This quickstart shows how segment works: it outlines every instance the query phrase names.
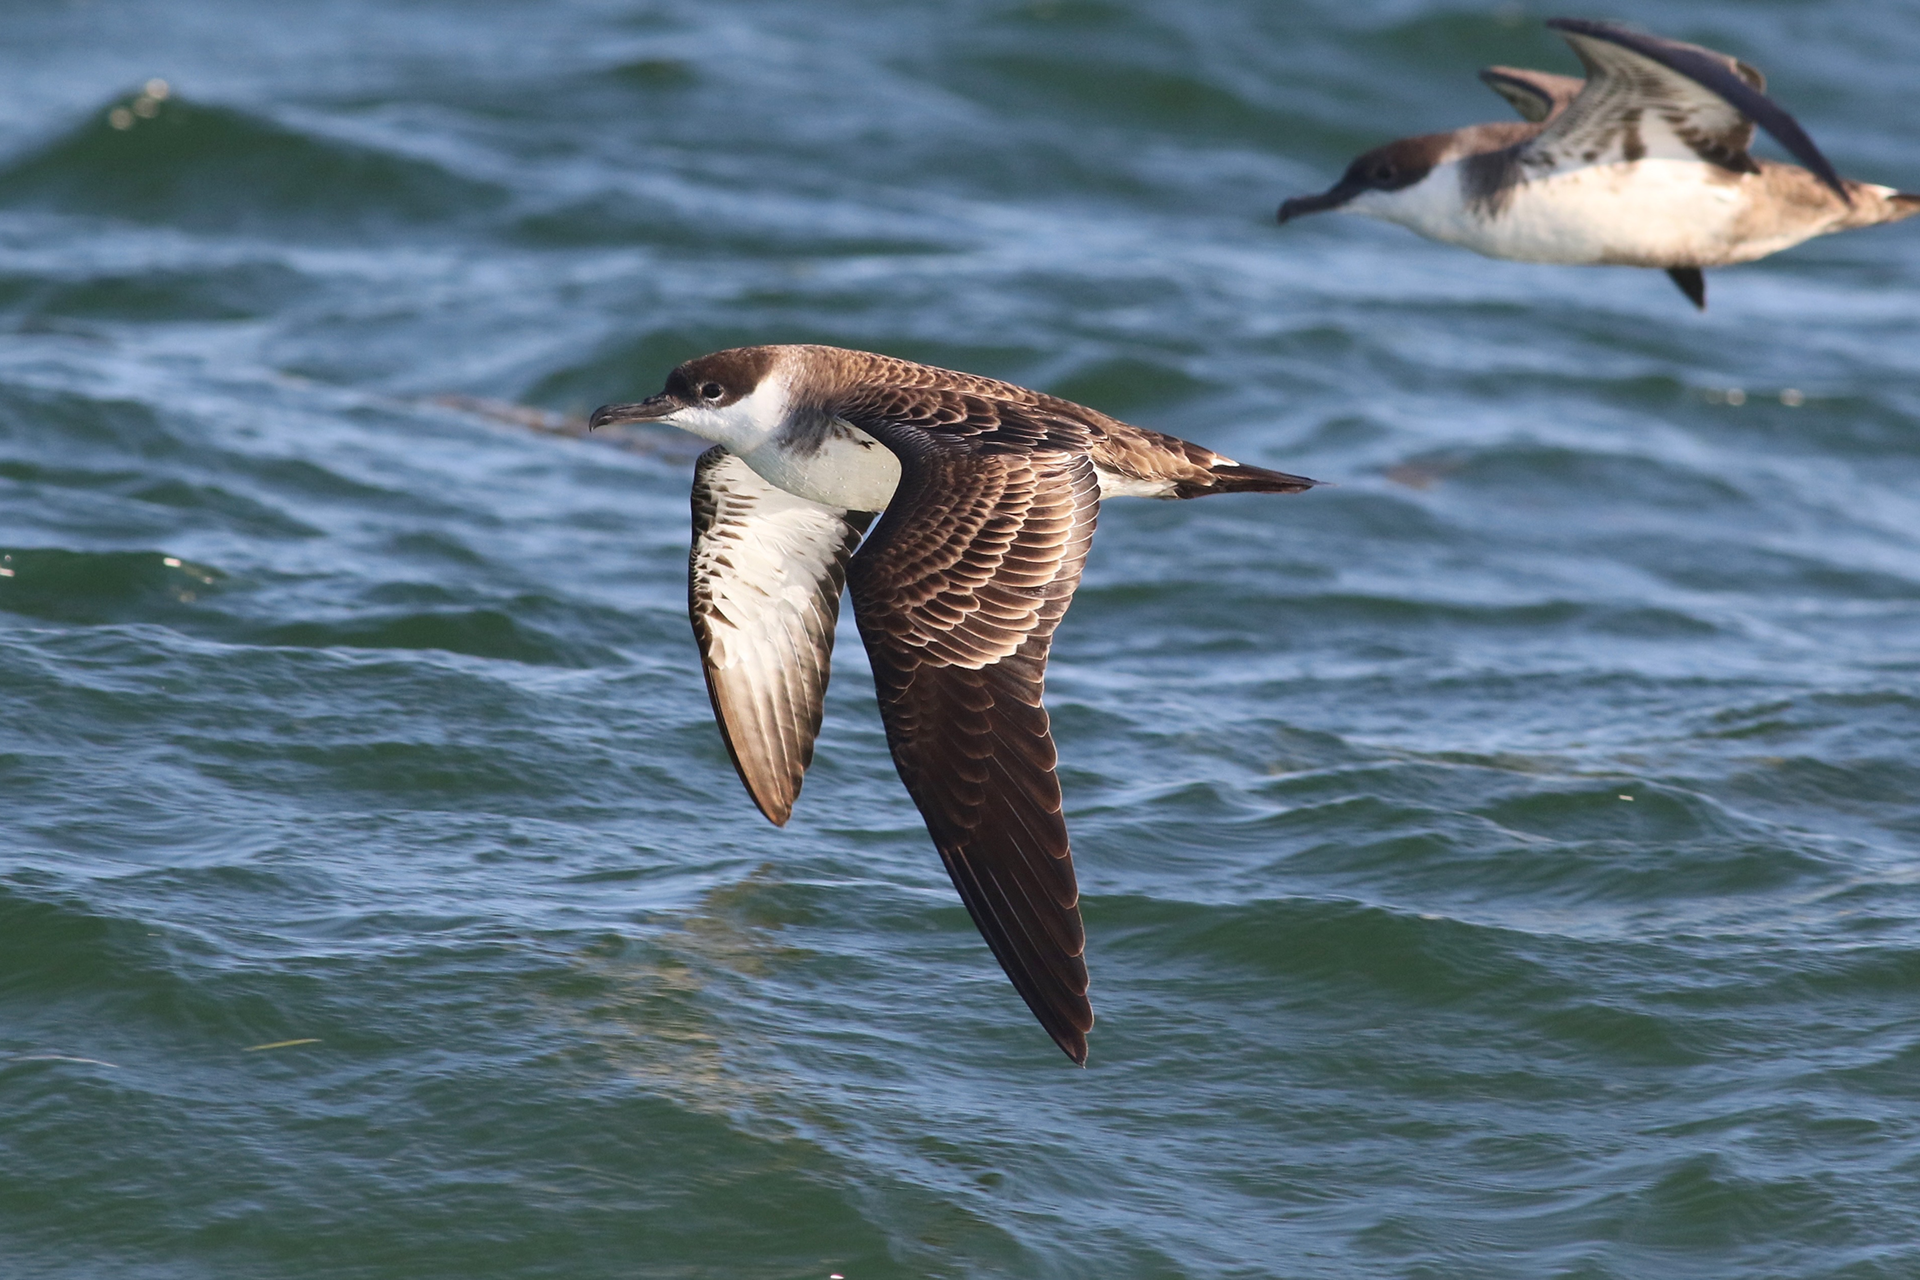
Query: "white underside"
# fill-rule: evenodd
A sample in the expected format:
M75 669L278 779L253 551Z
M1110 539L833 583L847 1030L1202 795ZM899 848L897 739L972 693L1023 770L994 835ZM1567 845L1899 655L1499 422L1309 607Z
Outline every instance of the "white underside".
M832 563L846 533L841 519L787 493L757 489L754 478L736 470L743 461L736 457L722 461L714 492L718 508L706 539L695 550L694 573L706 586L714 606L708 617L711 639L708 661L719 671L741 666L770 672L792 662L796 654L813 654L813 647L796 641L815 612L819 580Z
M666 419L673 425L726 447L775 488L825 506L852 511L880 511L889 503L900 478L899 458L872 437L842 422L842 430L812 449L793 448L780 442L788 426L791 400L788 380L777 372L765 378L753 392L722 408L688 407Z
M1495 213L1468 200L1463 190L1459 161L1438 166L1421 182L1397 192L1368 191L1343 207L1351 211L1395 222L1430 238L1502 259L1580 265L1712 265L1748 261L1789 247L1828 229L1818 220L1787 226L1761 239L1743 238L1739 226L1755 195L1764 189L1756 179L1734 174L1697 160L1651 159L1587 166L1534 178L1513 188Z
M897 455L865 433L848 426L846 435L829 439L813 450L805 452L771 443L741 455L750 467L776 488L827 506L856 511L882 511L893 496L902 472Z

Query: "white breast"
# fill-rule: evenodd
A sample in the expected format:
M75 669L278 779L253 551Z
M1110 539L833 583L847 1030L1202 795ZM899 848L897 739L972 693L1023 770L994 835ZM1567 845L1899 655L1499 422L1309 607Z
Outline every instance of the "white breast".
M741 457L765 480L784 491L827 506L856 511L881 511L889 504L902 473L897 456L867 434L849 426L809 452L771 442Z
M1637 161L1585 166L1535 178L1514 187L1496 209L1469 199L1463 189L1458 162L1439 166L1422 182L1398 192L1370 192L1349 204L1355 211L1393 221L1429 237L1503 259L1561 264L1662 266L1677 263L1716 264L1748 260L1799 241L1750 245L1740 242L1737 226L1759 187L1756 182L1697 161L1648 158Z

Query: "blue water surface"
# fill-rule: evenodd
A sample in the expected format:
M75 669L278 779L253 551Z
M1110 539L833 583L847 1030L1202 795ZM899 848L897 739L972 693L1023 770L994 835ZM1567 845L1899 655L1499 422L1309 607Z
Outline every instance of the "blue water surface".
M1323 188L1362 147L1507 112L1473 77L1487 63L1577 69L1537 7L1412 0L980 0L953 4L319 0L304 6L32 0L9 12L0 90L0 1273L23 1280L942 1277L1913 1278L1920 1265L1920 222L1829 238L1711 279L1701 315L1659 273L1498 264L1357 218L1272 223L1280 199ZM714 729L684 613L690 439L638 430L610 442L565 434L594 404L649 394L676 360L732 344L803 341L872 349L1011 379L1334 486L1300 496L1110 503L1049 678L1100 1019L1082 1072L1038 1030L971 925L892 769L850 621L808 789L785 831L752 810ZM1902 3L1627 2L1621 16L1753 61L1845 175L1920 189L1920 11Z

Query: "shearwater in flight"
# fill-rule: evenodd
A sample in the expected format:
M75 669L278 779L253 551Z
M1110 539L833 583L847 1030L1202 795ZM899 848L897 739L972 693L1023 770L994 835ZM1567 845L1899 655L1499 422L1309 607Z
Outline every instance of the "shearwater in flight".
M695 464L689 607L719 728L750 797L774 824L787 822L814 750L843 584L872 665L886 735L896 766L968 911L1021 996L1067 1056L1084 1066L1092 1018L1077 889L1042 688L1050 641L1080 578L1103 497L1192 498L1216 493L1305 491L1314 480L1251 466L1070 402L995 380L829 346L762 346L720 351L677 366L658 396L597 409L591 424L664 422L716 443Z
M1703 269L1753 261L1816 236L1893 221L1920 213L1920 195L1842 179L1794 119L1766 96L1761 72L1725 54L1598 21L1555 19L1545 24L1563 35L1586 68L1587 79L1505 67L1486 68L1479 76L1518 110L1525 122L1491 123L1401 139L1363 153L1328 192L1288 200L1279 208L1279 221L1334 208L1396 222L1424 236L1498 258L1542 263L1660 267L1698 308L1706 307ZM1807 167L1754 159L1748 152L1756 123Z

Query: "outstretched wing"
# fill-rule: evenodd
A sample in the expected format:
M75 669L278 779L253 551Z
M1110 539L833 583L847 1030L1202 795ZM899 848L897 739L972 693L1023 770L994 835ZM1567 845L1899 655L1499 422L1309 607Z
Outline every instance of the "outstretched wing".
M969 912L1016 988L1053 1039L1075 1061L1084 1064L1092 1015L1076 884L1042 690L1050 640L1078 582L1097 519L1099 488L1083 425L1034 407L949 390L882 388L834 411L897 453L903 476L891 504L849 567L854 612L874 670L880 707L893 759Z
M1524 120L1533 123L1545 122L1555 116L1574 100L1585 86L1585 81L1579 78L1526 69L1495 66L1482 69L1478 74L1480 79L1509 103Z
M840 596L848 561L872 517L812 503L771 486L737 456L715 446L697 460L692 492L693 540L689 563L689 609L716 718L740 777L757 806L774 824L783 825L791 814L820 727Z
M1735 172L1757 173L1759 167L1748 153L1756 123L1846 200L1846 190L1834 169L1793 118L1764 94L1765 79L1755 68L1713 50L1637 32L1617 24L1576 19L1551 19L1546 25L1561 32L1589 71L1585 89L1520 153L1519 161L1531 169L1554 169L1645 158L1701 159Z

